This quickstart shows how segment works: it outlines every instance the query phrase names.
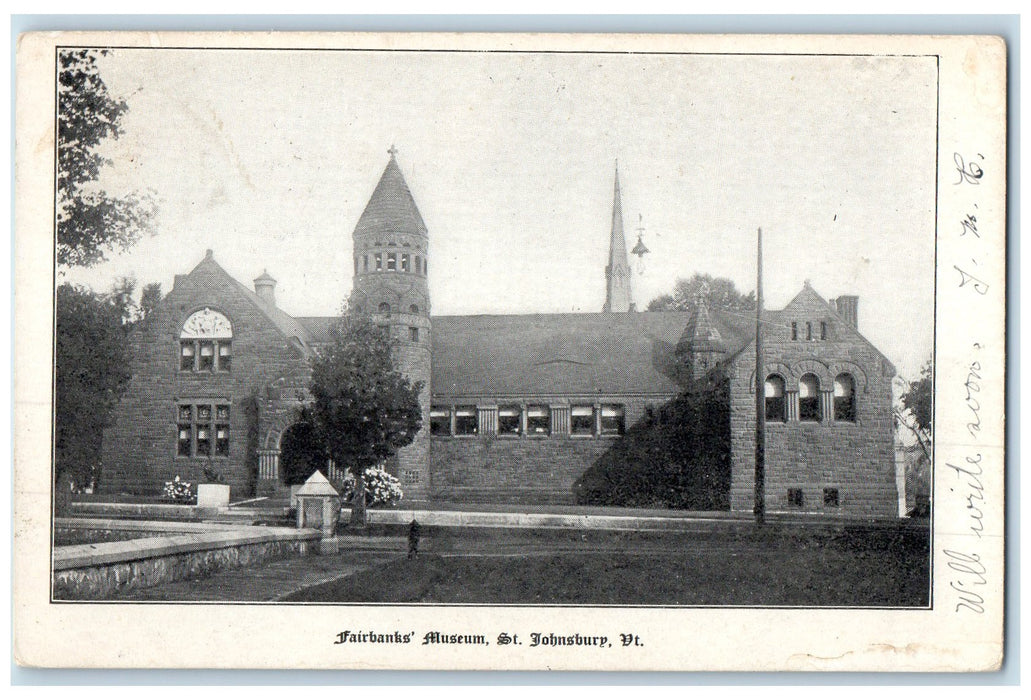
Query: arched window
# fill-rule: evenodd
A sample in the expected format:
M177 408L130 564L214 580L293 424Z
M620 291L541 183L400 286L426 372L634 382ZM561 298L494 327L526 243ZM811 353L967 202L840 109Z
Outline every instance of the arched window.
M391 312L390 304L386 302L379 303L378 309L379 313L389 316Z
M780 422L784 422L786 418L785 385L784 379L780 376L775 374L770 374L765 381L765 418L767 421Z
M834 385L834 419L837 421L847 421L854 422L856 419L855 400L855 382L852 376L846 373L842 373L835 378Z
M818 421L822 420L820 404L819 387L819 380L817 376L813 374L806 374L799 380L799 419L802 421Z
M419 312L419 308L417 305L413 304L409 307L409 312L413 314L418 314Z
M209 308L205 308L191 314L184 323L180 335L180 371L230 371L232 362L232 326L227 317L220 313Z

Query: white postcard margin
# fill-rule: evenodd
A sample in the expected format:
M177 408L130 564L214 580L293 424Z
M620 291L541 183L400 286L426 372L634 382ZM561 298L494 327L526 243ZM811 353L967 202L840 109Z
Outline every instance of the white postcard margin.
M14 650L17 663L40 667L654 670L972 671L998 669L1003 656L1004 544L1006 50L998 37L864 36L744 36L132 33L24 34L17 54L14 439ZM786 53L906 53L940 57L936 370L932 610L698 609L373 606L50 604L50 472L53 252L54 45L168 46L566 49ZM491 646L480 648L409 645L336 646L332 641L341 629L431 630L446 616L448 628L496 636L503 631L559 629L610 636L630 629L647 641L643 648L602 650L557 648L547 650ZM976 211L977 235L962 223Z

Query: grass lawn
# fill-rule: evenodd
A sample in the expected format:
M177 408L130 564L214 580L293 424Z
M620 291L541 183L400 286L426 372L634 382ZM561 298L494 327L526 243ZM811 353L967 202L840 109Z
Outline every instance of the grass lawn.
M926 530L843 528L810 529L776 525L759 532L747 529L692 533L583 533L566 531L498 532L446 530L430 533L430 549L413 560L398 559L332 582L300 590L284 600L311 602L387 602L533 604L887 606L925 606L928 600L928 543Z

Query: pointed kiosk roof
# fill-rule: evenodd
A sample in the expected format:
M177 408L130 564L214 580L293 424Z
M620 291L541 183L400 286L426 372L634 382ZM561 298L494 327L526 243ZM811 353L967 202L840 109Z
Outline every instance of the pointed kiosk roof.
M390 159L355 228L354 235L358 236L391 233L405 233L426 236L427 229L408 186L396 160L396 149L392 147L388 151Z
M295 496L326 496L335 497L340 495L320 470L316 470L296 492Z

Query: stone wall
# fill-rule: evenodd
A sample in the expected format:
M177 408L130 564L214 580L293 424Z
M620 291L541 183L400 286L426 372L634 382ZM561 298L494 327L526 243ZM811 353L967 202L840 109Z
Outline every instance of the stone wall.
M862 337L829 309L810 289L804 292L779 316L785 321L764 330L764 362L766 374L776 373L785 378L787 401L797 407L797 386L803 374L816 374L822 391L832 391L835 376L849 372L856 381L856 416L854 421L833 421L833 401L827 396L821 422L798 421L797 409L786 422L767 422L765 472L766 509L771 512L791 511L846 514L853 516L890 517L899 515L895 481L890 381L895 369ZM728 369L731 384L732 510L750 511L754 503L755 411L754 344L735 357ZM827 338L821 340L817 329L812 340L805 340L805 323L828 323ZM788 504L788 489L802 489L803 505ZM838 505L824 504L824 489L837 489ZM799 340L790 339L790 321L797 318Z
M256 535L241 534L240 530L217 534L184 535L172 538L164 537L87 545L74 545L55 549L52 595L54 600L103 600L126 591L153 586L162 583L209 575L218 571L254 565L274 559L311 553L320 535L316 530L291 530L279 535L267 533Z
M551 503L566 504L574 502L572 487L578 479L621 438L604 436L572 436L568 434L554 434L546 437L481 435L448 437L434 436L430 440L432 499L473 503L521 503L532 504ZM632 397L606 397L599 403L624 405L626 429L643 417L647 407L661 405L663 399ZM439 396L434 398L434 405L468 405L499 404L483 398L461 399ZM599 399L571 398L551 402L553 409L560 405L591 403ZM518 399L501 403L521 403ZM539 399L530 403L549 403Z

